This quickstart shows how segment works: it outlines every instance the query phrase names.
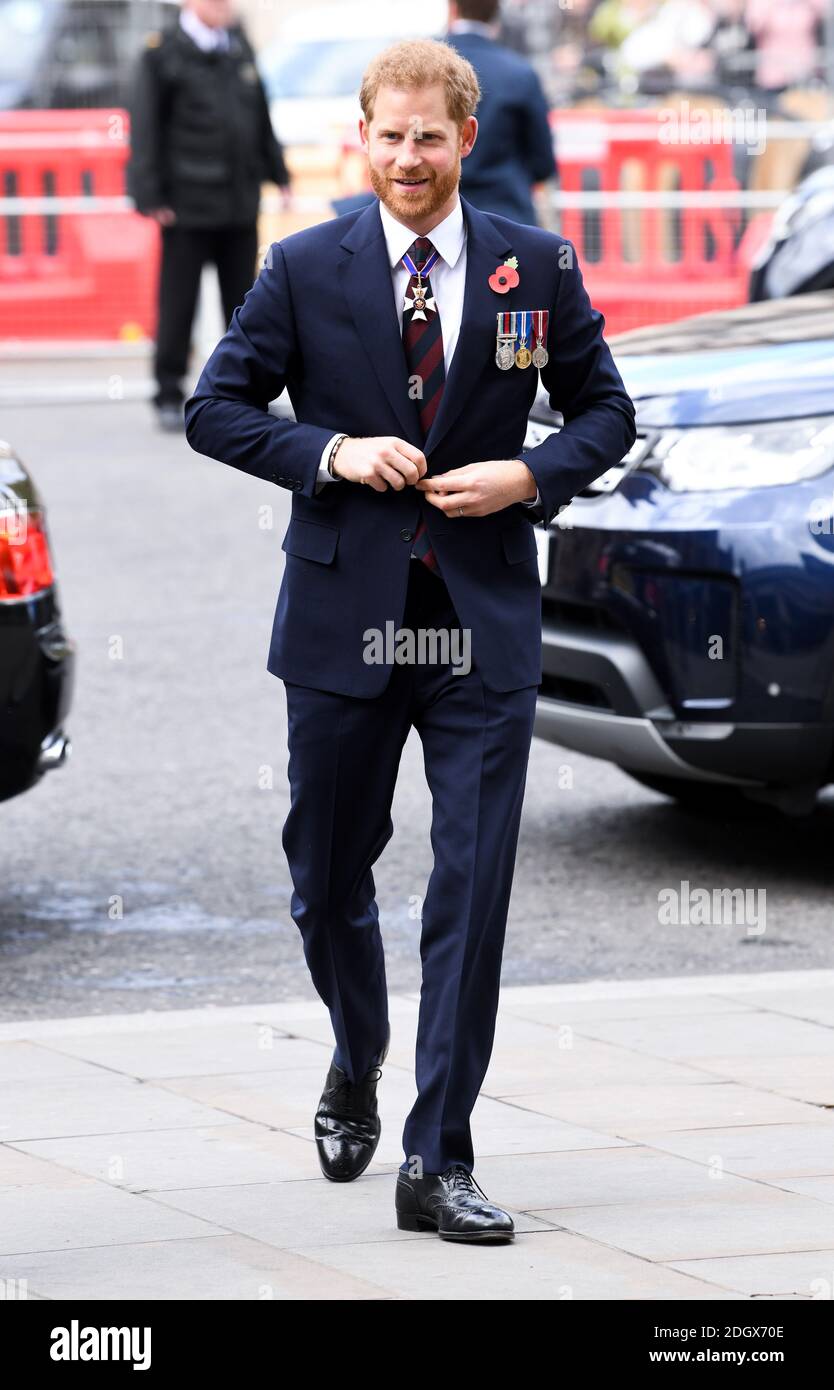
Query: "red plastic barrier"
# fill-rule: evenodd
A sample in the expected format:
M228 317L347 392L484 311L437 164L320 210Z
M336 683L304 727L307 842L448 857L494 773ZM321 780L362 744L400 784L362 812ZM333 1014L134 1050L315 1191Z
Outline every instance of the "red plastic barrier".
M746 303L748 268L736 248L743 213L736 207L630 208L603 205L599 211L565 207L561 213L561 232L576 244L590 296L606 317L606 331L611 334L644 324L672 321L686 315ZM552 112L562 191L579 194L587 191L657 193L739 192L739 185L733 174L733 146L725 140L685 143L665 138L673 133L670 109L621 111L582 109ZM619 126L621 137L612 140L606 127Z
M0 206L0 338L63 340L126 340L154 336L159 227L131 210L9 212ZM128 155L129 117L124 110L50 110L0 112L0 198L116 198L125 196L125 165Z

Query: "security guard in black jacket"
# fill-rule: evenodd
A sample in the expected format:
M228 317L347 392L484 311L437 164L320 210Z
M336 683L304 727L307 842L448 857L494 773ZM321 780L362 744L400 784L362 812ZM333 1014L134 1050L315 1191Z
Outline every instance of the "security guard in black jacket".
M248 39L235 16L233 0L184 0L177 24L149 36L137 66L131 108L131 151L126 186L139 212L154 218L163 230L155 369L157 389L154 401L162 427L183 430L183 388L202 269L207 260L217 266L226 324L252 285L256 272L257 228L261 183L267 179L280 185L288 205L290 180L281 146L272 129L267 102Z

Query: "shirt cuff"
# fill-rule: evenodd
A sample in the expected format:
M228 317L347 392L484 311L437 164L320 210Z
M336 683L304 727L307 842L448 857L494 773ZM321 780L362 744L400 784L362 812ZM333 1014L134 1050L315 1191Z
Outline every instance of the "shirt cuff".
M323 448L317 474L317 482L316 493L320 492L322 489L321 485L336 481L344 481L337 476L335 477L328 471L327 462L331 449L336 439L340 437L344 432L340 431L332 435Z

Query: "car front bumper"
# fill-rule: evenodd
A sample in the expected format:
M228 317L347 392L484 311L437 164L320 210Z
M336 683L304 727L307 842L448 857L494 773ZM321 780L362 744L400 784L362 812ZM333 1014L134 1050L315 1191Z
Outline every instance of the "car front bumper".
M674 496L653 479L631 477L615 494L577 501L550 532L548 554L543 564L542 675L534 733L539 737L631 770L656 776L757 787L820 785L834 777L834 539L808 533L809 497L819 486L762 489L752 496ZM720 660L710 660L715 642L720 642Z

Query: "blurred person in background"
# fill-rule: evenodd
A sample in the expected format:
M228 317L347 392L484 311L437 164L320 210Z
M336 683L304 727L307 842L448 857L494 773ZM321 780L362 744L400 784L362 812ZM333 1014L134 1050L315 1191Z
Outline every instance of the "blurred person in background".
M701 0L604 0L594 12L589 25L590 37L618 55L614 66L620 80L630 77L642 92L658 92L667 90L670 83L709 77L713 67L712 57L704 47L712 31L714 22L710 7Z
M725 89L750 88L753 79L754 45L752 36L746 22L747 0L712 0L713 28L705 43L705 47L712 56L714 81L717 87Z
M589 39L612 54L617 52L632 33L651 17L659 7L661 0L599 0L588 21Z
M497 26L496 39L504 47L523 56L527 55L530 51L527 8L524 0L502 0L499 4L499 12L496 22Z
M262 181L278 184L288 205L290 180L281 146L272 129L266 98L248 39L237 18L234 0L184 0L176 23L149 36L135 71L131 107L131 151L126 184L139 212L155 219L161 227L162 247L155 360L156 392L154 403L161 428L184 430L182 381L187 371L192 329L204 263L216 264L226 324L252 284L256 271L257 225Z
M547 82L553 105L557 107L571 104L580 97L598 90L606 75L605 55L606 47L590 30L591 19L599 6L600 0L574 0L569 8L557 7L555 30L549 56L550 73Z
M756 51L755 84L759 89L777 94L792 86L803 85L815 77L818 65L818 52L825 43L824 27L828 0L771 0L748 0L745 15L747 26L753 38Z
M478 141L462 164L461 193L479 210L501 214L521 223L538 225L532 197L532 185L555 178L557 169L547 103L537 74L527 60L497 42L499 30L499 0L450 0L448 30L443 39L474 67L482 93L477 110Z
M631 0L628 10L639 15L639 20L619 45L619 54L623 67L639 76L642 90L665 89L669 82L683 82L708 76L713 68L712 56L704 47L713 29L714 21L710 8L700 0L661 0L661 4L646 0L638 4Z

